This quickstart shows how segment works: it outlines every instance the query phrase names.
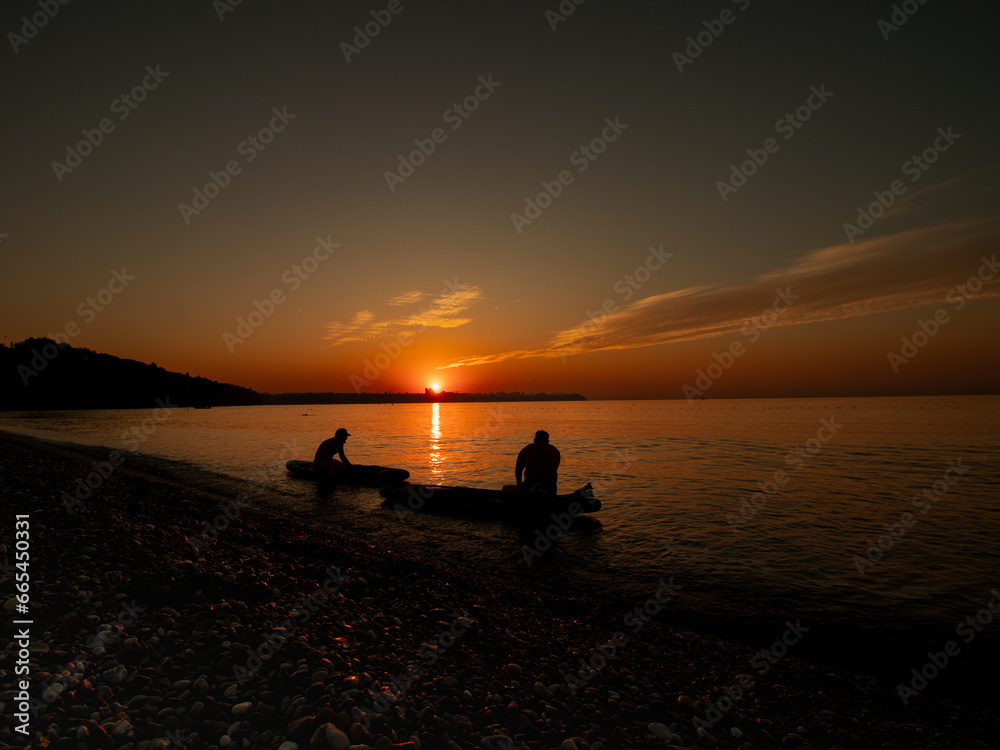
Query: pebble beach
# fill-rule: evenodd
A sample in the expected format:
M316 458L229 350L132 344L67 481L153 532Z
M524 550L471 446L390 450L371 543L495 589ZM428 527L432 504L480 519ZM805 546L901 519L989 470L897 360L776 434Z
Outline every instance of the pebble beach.
M0 744L5 748L251 749L448 748L599 750L603 748L995 748L1000 723L986 696L930 694L902 702L892 683L881 677L787 656L760 663L760 647L681 627L670 619L671 581L665 578L646 600L623 603L575 592L561 594L371 546L341 531L305 525L238 500L170 482L131 468L128 459L108 473L91 496L68 508L63 495L94 470L92 456L30 438L0 433L4 515L0 557L4 559L5 655L0 665ZM30 518L30 602L28 614L16 614L14 514ZM16 618L31 619L26 674L17 671ZM27 721L17 683L29 679ZM216 536L203 535L204 523L220 517ZM789 622L788 642L795 638L796 623Z

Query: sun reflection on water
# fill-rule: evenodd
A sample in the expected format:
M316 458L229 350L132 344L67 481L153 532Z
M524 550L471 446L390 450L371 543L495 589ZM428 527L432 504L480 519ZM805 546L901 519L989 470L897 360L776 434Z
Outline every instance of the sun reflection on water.
M428 463L431 475L437 480L440 480L444 473L443 467L446 460L445 456L441 451L441 437L442 435L440 421L440 404L436 402L432 403L430 438L430 450L428 458Z

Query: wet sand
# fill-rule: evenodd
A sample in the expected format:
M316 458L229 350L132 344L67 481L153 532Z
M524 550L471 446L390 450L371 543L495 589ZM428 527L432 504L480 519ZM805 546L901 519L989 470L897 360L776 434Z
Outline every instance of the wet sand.
M304 526L229 498L161 480L122 465L100 479L100 487L68 512L62 497L95 470L92 457L43 442L0 433L5 531L0 556L15 560L14 514L30 514L30 748L344 748L355 746L437 748L829 748L990 747L1000 730L987 696L938 694L932 686L904 706L891 681L785 655L761 659L760 648L679 627L671 621L669 581L629 608L604 598L552 593L372 547L335 531ZM0 663L3 743L24 747L25 737L16 732L15 658ZM6 622L15 620L12 578L5 579ZM3 639L6 652L17 654L10 624ZM214 538L200 535L214 519L222 527ZM799 638L793 621L784 635L789 642Z

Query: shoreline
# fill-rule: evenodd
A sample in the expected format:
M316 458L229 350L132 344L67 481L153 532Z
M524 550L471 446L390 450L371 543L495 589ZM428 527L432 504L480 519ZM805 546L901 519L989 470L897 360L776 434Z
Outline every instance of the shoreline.
M115 469L89 499L68 514L59 498L92 469L94 457L38 439L2 433L0 463L12 512L31 516L32 696L52 698L30 722L34 736L43 731L51 743L75 748L79 737L93 746L152 748L173 735L193 737L187 747L279 746L289 740L305 748L316 733L321 747L339 747L341 732L355 744L384 747L417 739L422 747L480 747L486 738L509 735L509 747L557 747L571 738L576 747L772 747L787 742L806 747L944 746L990 740L1000 728L987 705L936 694L933 686L906 706L884 680L798 659L793 645L760 675L759 649L674 626L667 589L652 591L630 623L619 605L545 590L375 548L349 536L300 524L247 505L198 555L190 541L204 521L216 516L226 498L155 478L126 465ZM605 666L573 689L565 677L581 659L596 665L600 646L609 657ZM6 693L0 699L6 716L13 715L14 698ZM12 531L0 544L9 558L14 548ZM0 738L11 744L20 738L7 726ZM693 718L713 725L699 738ZM398 701L378 696L387 688L398 693ZM752 675L754 687L739 684L743 674ZM13 668L4 665L5 685L11 682Z
M956 638L954 618L939 613L934 619L897 612L888 601L868 610L862 606L818 609L810 591L811 608L799 601L799 590L769 576L741 580L698 572L682 559L639 574L632 570L591 567L585 572L570 566L523 567L517 545L531 542L532 532L485 542L510 546L506 553L478 559L466 558L447 544L448 534L471 533L461 518L420 514L421 520L432 525L442 544L426 543L427 528L414 534L394 535L357 524L369 515L359 516L353 499L334 497L334 505L315 513L284 492L274 477L263 471L261 482L216 472L185 460L128 452L126 466L146 478L213 494L215 504L235 504L240 493L250 494L252 506L279 517L282 525L304 526L321 532L333 527L357 543L391 550L403 557L436 560L454 569L455 575L484 575L532 590L568 593L625 613L657 587L661 575L675 576L682 593L670 605L670 621L678 627L757 648L769 644L787 628L787 622L801 619L810 630L810 637L795 645L796 656L825 664L832 669L862 672L884 680L895 680L926 659L927 650ZM1000 638L993 627L975 635L974 659L957 659L934 683L934 691L962 699L978 700L994 671L1000 667ZM106 447L1 432L11 438L32 441L41 447L105 462L113 452ZM285 476L283 460L267 467ZM971 601L958 610L964 615L977 609ZM517 564L502 565L509 558Z

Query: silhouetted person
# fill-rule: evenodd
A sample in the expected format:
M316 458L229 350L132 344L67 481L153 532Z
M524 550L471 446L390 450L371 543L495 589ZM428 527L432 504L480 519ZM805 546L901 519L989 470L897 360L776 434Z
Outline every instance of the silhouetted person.
M338 471L351 464L344 452L344 445L349 434L345 428L338 428L333 437L322 442L317 449L313 462L313 469L319 479L334 484L338 482ZM339 460L333 457L339 455Z
M559 451L549 443L549 436L546 431L540 430L535 433L534 442L523 447L516 458L515 476L520 492L549 494L553 496L557 494L557 472L561 459Z

